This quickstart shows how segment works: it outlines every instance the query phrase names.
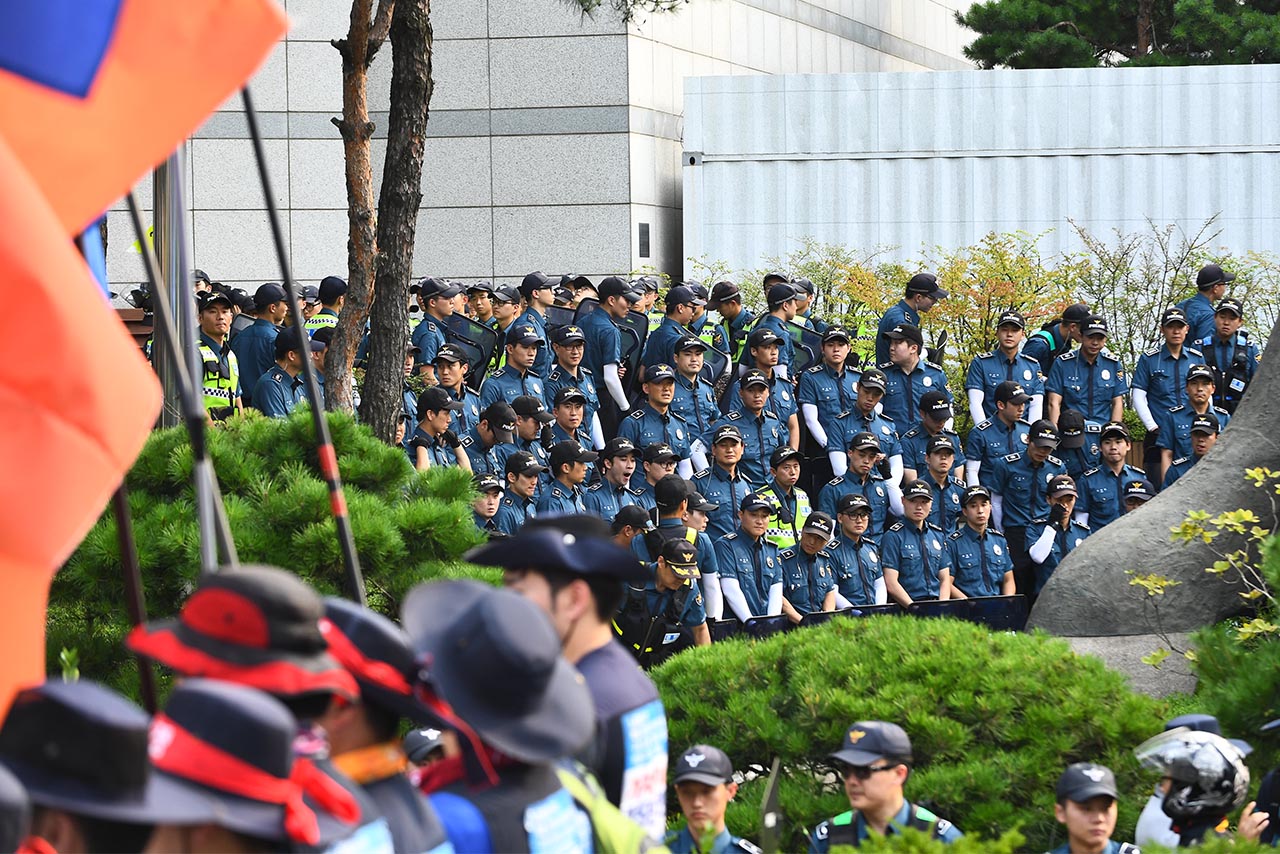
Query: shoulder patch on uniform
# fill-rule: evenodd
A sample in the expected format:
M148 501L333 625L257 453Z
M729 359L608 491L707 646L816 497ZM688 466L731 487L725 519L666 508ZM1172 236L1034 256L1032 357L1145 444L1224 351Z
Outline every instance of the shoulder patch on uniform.
M815 555L830 559L832 555L824 549L820 549Z
M628 486L624 486L623 491L635 497L642 497L644 494L643 490L636 488L632 488Z
M725 535L721 538L724 540L733 540L737 538L737 531Z
M490 374L490 378L495 378L505 376L506 372L506 368L504 367Z
M605 481L601 480L589 486L588 486L586 491L590 492L594 492L599 490L604 486L604 482Z
M1126 463L1125 468L1130 471L1144 476L1145 478L1146 473L1144 469L1140 467L1134 466Z
M887 370L893 366L893 361L887 361L876 366L881 370Z
M1065 463L1060 459L1051 454L1047 457L1047 461L1054 463L1058 465L1065 465Z
M1087 470L1082 473L1082 477L1087 477L1101 470L1101 467L1099 466Z
M1015 462L1021 458L1021 453L1017 452L1004 456L1003 458L1007 462Z
M1155 356L1159 354L1161 347L1157 346L1143 351L1143 355L1150 356Z
M706 468L694 474L692 479L704 479L708 477L711 472L710 468Z
M669 410L668 413L669 417L679 421L687 423L686 419L681 415L673 411Z
M1168 410L1170 412L1178 412L1186 409L1186 405L1180 404L1180 405L1173 407Z
M1077 351L1073 351L1063 354L1056 358L1060 361L1074 360L1077 356Z
M902 434L901 438L913 438L921 433L921 428L918 426L912 428L903 434Z
M1184 347L1184 351L1190 354L1195 354L1193 355L1203 357L1202 351L1198 349L1191 347Z
M925 365L933 368L941 372L943 370L941 366L926 360L922 360Z
M992 421L989 419L983 421L977 425L977 429L982 430L986 429L992 425Z
M515 506L511 497L505 497L502 499L502 503L504 506L513 507Z
M763 854L763 849L746 839L738 839L733 842L739 849L750 854Z
M957 540L962 536L962 531L957 530L952 533L948 535L948 539L953 540Z
M795 552L794 548L788 548L780 552L780 557L788 559L795 556Z
M644 419L644 412L641 408L637 408L628 416L634 419L639 420Z
M838 419L842 419L847 418L851 413L847 410L840 413L835 417Z
M1005 536L1004 533L989 526L988 525L987 531L987 535L993 535L998 537L1004 540Z
M1213 408L1214 412L1223 415L1230 415L1225 409L1215 406Z
M550 371L547 377L547 381L554 380L559 380L561 373L561 369L558 365Z
M897 522L892 525L888 530L893 531L901 531L904 527L904 522Z
M844 477L840 476L835 478L828 482L828 486L836 485L844 483Z
M729 420L739 420L742 416L741 410L731 410L730 412L726 413L725 418Z
M1171 461L1171 465L1179 465L1185 463L1192 458L1189 456L1185 456L1181 458Z
M471 436L465 436L460 439L461 446L465 447L469 447L475 442Z
M823 366L821 365L814 365L807 369L806 368L806 373L811 373L815 374L817 373L821 373Z
M1084 432L1089 433L1101 433L1101 425L1094 423L1086 423L1084 428Z

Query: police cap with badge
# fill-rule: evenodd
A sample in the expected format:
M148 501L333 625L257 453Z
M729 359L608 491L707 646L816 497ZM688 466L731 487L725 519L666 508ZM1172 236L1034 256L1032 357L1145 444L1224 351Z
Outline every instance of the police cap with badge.
M924 499L929 500L933 500L933 493L929 485L923 479L916 479L902 486L902 500Z
M545 342L534 326L527 324L514 324L507 333L505 340L506 346L542 346Z
M804 523L801 533L815 535L823 538L824 542L829 542L835 533L835 522L827 513L819 511L814 511L808 515Z
M866 497L860 493L854 492L841 496L837 503L837 513L843 515L870 514L872 509L870 503Z
M556 392L553 399L553 406L557 408L565 404L576 403L585 406L586 402L586 396L578 386L568 385L559 387Z
M463 404L455 399L443 388L439 386L434 386L424 390L418 395L417 410L419 420L424 419L427 412L460 411L464 408Z
M555 444L550 450L549 459L551 469L553 473L558 475L562 465L581 463L585 464L595 462L598 458L598 453L583 448L575 441L563 441Z
M762 326L758 326L747 336L747 347L754 348L781 344L782 338L771 328Z
M740 380L740 385L744 389L754 386L762 386L766 388L770 387L770 381L766 374L762 371L758 369L751 369L744 374Z
M900 764L909 764L914 760L911 742L905 731L896 724L880 721L860 721L854 723L846 732L840 749L830 754L830 758L845 765L857 767L868 767L881 759Z
M677 761L673 774L672 783L677 786L685 782L695 782L714 787L733 781L734 771L729 757L721 750L715 747L699 743L683 753Z
M554 345L563 346L567 346L574 343L585 343L585 336L581 328L575 325L559 326L550 336Z
M952 417L952 407L945 394L937 390L930 390L921 395L918 402L918 409L922 412L929 415L939 421L945 421Z
M544 466L540 465L532 453L525 451L519 451L512 454L506 459L505 472L509 475L526 476L540 474L548 469Z
M865 431L861 431L856 433L850 438L848 450L855 451L873 450L879 452L881 448L878 438L872 433Z
M646 533L655 529L652 518L647 510L637 505L629 504L619 509L612 522L610 531L614 534L620 533L625 527L631 527L642 533Z
M702 306L706 304L705 300L699 298L694 290L686 284L682 284L669 289L665 297L665 305L669 311L674 306L681 305Z
M837 326L833 326L828 328L823 332L821 340L822 344L824 344L835 341L842 341L847 344L851 342L850 334L843 328Z
M1206 365L1202 364L1197 364L1192 366L1188 369L1185 382L1189 384L1194 380L1203 380L1211 383L1215 381L1215 375L1213 369Z
M936 301L946 298L948 294L938 286L936 275L928 272L920 272L911 277L906 287L906 294L911 295L923 295L928 296Z
M877 389L883 392L887 387L887 377L881 369L877 368L869 368L863 372L857 382L860 387L868 389Z
M1141 503L1145 503L1155 497L1156 493L1154 487L1149 481L1143 479L1130 481L1125 487L1123 498L1126 503L1134 502Z
M1219 301L1214 310L1214 314L1223 313L1230 313L1235 315L1239 318L1243 318L1243 309L1242 302L1236 298L1228 297L1224 297Z
M990 490L986 487L979 485L974 485L966 487L962 494L960 501L962 507L966 506L973 501L981 499L990 502L992 497Z
M722 303L734 301L741 302L741 292L737 285L729 281L715 282L710 292L708 303L708 307L714 310L719 308Z
M554 416L548 412L542 400L536 397L528 395L519 395L511 403L512 408L517 416L521 418L532 418L543 424L549 424L554 421Z
M325 345L322 341L308 340L305 348L302 341L306 333L300 333L295 327L289 327L281 330L276 337L274 345L276 360L283 359L290 351L302 353L305 351L318 352L325 350Z
M506 283L495 286L492 290L492 301L496 303L518 304L521 298L520 291L514 286Z
M1085 443L1086 421L1083 413L1074 409L1064 409L1059 416L1058 423L1060 434L1060 447L1067 451L1082 448Z
M1007 309L1000 314L997 323L997 328L1005 326L1013 326L1019 329L1025 329L1026 325L1025 317L1019 312L1013 309Z
M452 343L445 343L440 346L433 361L437 363L442 361L460 364L467 364L468 360L466 355L462 349L457 345Z
M1214 413L1209 412L1202 414L1198 414L1193 417L1190 428L1190 433L1215 434L1219 433L1221 428L1219 420Z
M1076 803L1084 803L1096 797L1107 797L1114 800L1119 797L1114 775L1109 768L1089 762L1079 762L1068 766L1059 778L1055 789L1056 801L1061 804L1069 800Z
M712 446L717 445L723 442L736 442L742 445L743 439L741 431L736 425L730 424L724 424L717 428L712 435Z
M1029 444L1039 447L1045 447L1056 450L1061 441L1061 436L1053 423L1045 419L1041 419L1031 425L1028 435Z
M767 497L757 493L751 492L744 497L740 504L739 511L744 513L761 512L767 512L771 514L776 511L776 507Z
M776 469L791 459L799 460L803 459L801 453L788 445L782 445L777 448L770 454L769 465L771 469Z
M451 299L463 293L463 287L449 282L443 279L435 277L425 277L411 291L415 290L421 299Z
M955 454L955 446L950 437L944 434L939 434L931 436L926 444L926 455L931 455L936 452L947 451Z
M611 297L620 296L624 297L628 303L634 304L641 299L641 295L633 289L629 283L617 276L609 276L602 279L597 289L598 301L603 302Z
M893 340L905 340L923 348L923 336L919 327L912 324L897 324L891 329L883 333L883 337Z
M783 282L772 286L768 288L767 295L768 306L771 311L776 309L788 302L797 298L797 291L795 287L789 283Z
M496 401L481 412L479 420L488 424L489 430L495 434L494 444L513 443L516 424L516 414L512 406L504 401Z
M661 547L660 556L666 565L676 577L683 580L700 578L700 573L696 559L696 546L683 537L667 539Z
M1129 429L1123 422L1115 421L1109 421L1101 427L1100 436L1100 440L1104 440L1108 438L1121 438L1127 441L1130 440L1131 436Z
M501 479L495 474L489 472L485 472L477 475L474 479L474 484L477 492L482 494L495 491L502 492L505 490L505 486Z
M619 436L609 440L604 446L599 455L601 459L611 459L622 456L631 456L639 458L640 454L639 450L629 438Z
M689 512L700 512L706 514L719 510L719 503L709 501L705 496L695 490L689 493L687 500L688 501L687 508Z
M643 462L674 462L680 460L669 444L661 442L654 442L645 447L643 454Z
M708 345L698 337L690 335L683 335L676 342L672 351L678 353L696 349L704 351L709 349Z
M659 363L647 369L646 370L643 382L646 384L651 383L659 383L669 381L674 382L675 378L675 371L670 365L663 363Z
M234 302L230 296L225 293L217 291L202 291L195 294L198 312L202 312L218 304L223 304L229 309L234 306Z
M1007 402L1027 404L1032 398L1018 382L1006 380L997 385L994 394L996 403Z
M1063 474L1055 476L1049 480L1046 489L1046 496L1049 498L1056 498L1065 495L1070 495L1074 496L1078 495L1074 479L1070 475Z
M1162 328L1174 325L1179 325L1188 326L1185 310L1178 306L1172 306L1163 312L1160 324Z

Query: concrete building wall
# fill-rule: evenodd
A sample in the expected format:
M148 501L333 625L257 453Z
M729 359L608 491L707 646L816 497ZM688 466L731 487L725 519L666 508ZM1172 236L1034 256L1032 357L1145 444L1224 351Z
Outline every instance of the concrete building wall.
M614 17L584 18L561 0L432 0L434 78L414 272L460 279L514 279L533 269L600 276L649 266L674 273L682 266L681 172L684 79L689 75L902 70L967 67L959 56L963 34L952 18L965 0L696 0L674 14L651 15L627 25ZM329 42L346 34L350 5L342 0L283 0L294 27L252 83L296 279L311 281L346 270L346 202L341 142L330 118L341 114L341 60ZM212 276L250 289L279 276L239 98L233 98L201 128L187 146L194 262ZM110 215L109 272L119 285L142 280L142 268L122 206ZM369 104L378 127L374 144L375 183L380 184L392 60L388 44L369 70ZM141 188L144 205L151 206L149 183ZM641 246L642 226L648 227L648 251Z

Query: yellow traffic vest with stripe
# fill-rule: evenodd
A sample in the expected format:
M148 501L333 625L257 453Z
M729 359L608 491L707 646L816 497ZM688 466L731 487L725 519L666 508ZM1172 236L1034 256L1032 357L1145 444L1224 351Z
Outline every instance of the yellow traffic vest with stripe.
M317 314L305 321L305 328L309 335L320 329L336 327L339 318L336 314L328 313L332 310L322 308Z
M783 523L780 514L771 515L765 537L766 539L778 546L780 551L797 545L800 530L812 510L811 503L807 494L798 488L793 488L796 498L796 509L795 516L791 524ZM782 506L782 498L777 494L776 487L771 486L759 491L759 494L767 496L778 506Z
M221 363L218 353L206 343L202 341L199 346L200 357L203 364L202 383L203 400L207 410L221 409L233 406L239 386L239 376L238 361L234 352L228 348L226 352L229 377L222 376Z

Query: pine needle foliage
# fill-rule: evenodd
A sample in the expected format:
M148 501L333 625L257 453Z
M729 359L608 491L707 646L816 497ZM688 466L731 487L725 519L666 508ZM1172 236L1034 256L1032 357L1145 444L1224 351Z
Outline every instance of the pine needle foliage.
M472 577L500 584L500 574L461 561L461 556L484 539L473 523L470 503L474 496L470 475L454 468L415 472L401 449L385 445L346 414L328 414L342 475L356 543L373 608L395 617L401 599L414 584L435 577ZM303 410L286 419L238 417L209 434L209 449L223 494L232 533L242 563L262 563L290 569L328 595L341 593L343 569L326 487L319 473L310 415ZM183 428L153 432L126 480L149 614L153 619L175 615L199 578L199 540L191 478L193 455ZM76 650L83 677L99 679L136 696L137 673L120 641L129 630L115 518L107 511L52 583L48 624L49 673L57 673L61 649Z

